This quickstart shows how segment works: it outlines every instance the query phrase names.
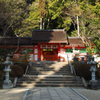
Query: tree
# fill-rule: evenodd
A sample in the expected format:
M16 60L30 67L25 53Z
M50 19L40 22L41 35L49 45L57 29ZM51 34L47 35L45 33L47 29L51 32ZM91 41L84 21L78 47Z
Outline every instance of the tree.
M65 15L64 10L63 12L66 3L71 2L70 0L66 1L67 0L49 0L48 7L49 16L48 14L49 18L50 16L49 20L50 18L50 24L52 22L54 24L56 20L56 26L55 24L56 28L60 29L58 28L65 28L67 32L67 30L69 30L71 24L71 20L69 16L67 15Z
M2 42L2 37L5 38L9 36L14 37L15 37L17 33L15 33L15 29L18 29L22 23L22 19L23 21L24 19L27 14L28 10L28 4L24 1L26 0L0 0L0 38L1 36L0 42ZM6 56L8 52L6 48L6 38L5 41L4 48L4 52L5 54L3 56ZM2 56L2 54L0 55Z
M12 37L14 33L14 31L15 29L19 27L20 27L22 19L23 20L25 16L26 13L27 15L28 8L27 10L28 6L27 3L23 0L0 0L0 10L1 8L0 13L0 29L2 34L0 34L4 37L8 35L9 37L11 31L12 33Z
M39 13L38 6L38 2L36 1L32 3L32 4L29 8L29 13L26 18L22 21L22 24L19 29L15 30L17 31L15 32L20 34L20 36L24 37L22 36L27 37L31 37L32 35L33 29L39 29L40 18Z
M47 14L47 13L46 0L38 0L38 6L40 18L40 29L42 29L42 25L44 30L44 28L45 18ZM42 22L42 20L43 20L43 21Z
M78 14L79 18L79 23L80 31L78 35L82 40L86 47L88 47L87 49L91 51L92 51L92 45L90 45L94 43L94 39L97 35L98 37L98 34L100 30L100 24L97 22L100 22L100 13L99 8L100 10L100 5L99 3L95 3L95 5L91 5L86 3L87 2L80 2L78 8L78 9L73 8L78 12L76 14L74 10L72 10L74 13L73 12L74 16L73 14L74 23L75 21L74 17ZM76 31L75 30L74 32L74 36L75 34L75 31L76 32L76 35L77 35L77 31ZM90 39L86 37L91 37L91 39Z

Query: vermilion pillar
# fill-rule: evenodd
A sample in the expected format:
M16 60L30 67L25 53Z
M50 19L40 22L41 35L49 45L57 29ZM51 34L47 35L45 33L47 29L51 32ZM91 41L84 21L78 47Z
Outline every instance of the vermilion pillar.
M39 62L41 60L41 56L40 53L41 55L40 50L40 43L38 43L38 60Z
M60 60L60 54L59 56L60 52L61 44L59 43L58 48L58 52L59 62Z

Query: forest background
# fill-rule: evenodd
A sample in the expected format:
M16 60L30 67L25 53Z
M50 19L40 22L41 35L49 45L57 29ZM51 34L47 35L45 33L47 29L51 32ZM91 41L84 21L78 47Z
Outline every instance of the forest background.
M95 47L99 52L100 50L100 8L100 0L0 0L0 37L31 37L32 35L32 31L35 29L65 29L67 34L65 35L73 37L71 36L77 37L77 36L81 38L86 47L90 47L87 49L91 50L92 46L91 47L91 42L92 42L97 45ZM87 40L89 39L86 37L91 37L91 39Z

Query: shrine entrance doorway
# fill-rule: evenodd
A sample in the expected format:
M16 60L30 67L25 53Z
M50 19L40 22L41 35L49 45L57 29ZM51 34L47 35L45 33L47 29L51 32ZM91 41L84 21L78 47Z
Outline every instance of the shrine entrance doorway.
M46 61L58 61L58 49L43 49L43 60Z

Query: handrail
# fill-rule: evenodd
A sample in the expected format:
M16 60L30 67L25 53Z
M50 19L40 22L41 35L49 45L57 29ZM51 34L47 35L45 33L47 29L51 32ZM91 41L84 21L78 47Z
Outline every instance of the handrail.
M29 65L28 64L25 72L25 77L28 70Z
M13 87L15 87L18 79L18 77L15 77L14 80Z
M71 66L73 65L70 63L68 55L67 56L68 64L70 67L72 75L74 73L75 76L76 74L74 67L75 66Z

